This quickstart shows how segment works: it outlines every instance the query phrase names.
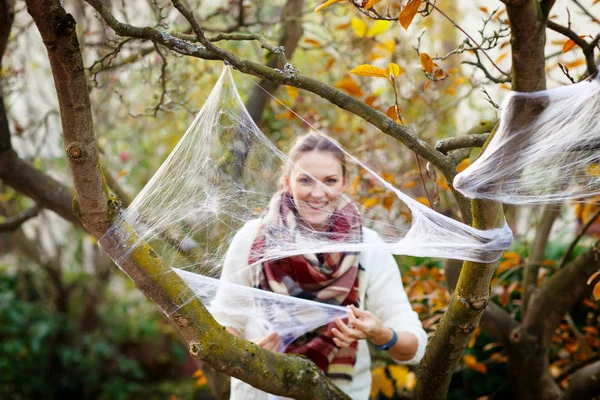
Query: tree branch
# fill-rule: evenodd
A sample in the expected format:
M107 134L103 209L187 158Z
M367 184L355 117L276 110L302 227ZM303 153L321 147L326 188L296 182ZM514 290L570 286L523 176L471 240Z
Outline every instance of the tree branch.
M547 205L543 210L541 219L537 227L536 236L529 253L529 258L524 270L523 285L522 315L526 315L528 305L532 294L537 288L539 269L545 257L545 251L550 233L553 225L556 219L560 214L560 206L552 205Z
M442 139L437 142L436 147L437 150L445 154L453 150L465 148L482 147L489 137L489 133L482 133L480 134L474 134L464 135Z
M103 248L120 266L142 292L152 300L168 315L186 343L191 354L223 372L247 382L260 389L279 395L291 396L300 399L348 399L311 361L299 357L273 353L232 335L216 322L199 300L195 298L184 306L179 305L181 297L190 289L157 255L149 246L138 238L126 222L122 221L113 226L109 235L104 235L111 224L116 223L118 207L110 195L98 164L98 154L82 60L79 52L73 17L67 14L58 0L27 0L27 7L39 29L47 49L58 95L64 136L80 212L85 227L102 242Z
M111 14L109 9L99 0L86 0L101 16L117 35L136 38L160 43L172 50L185 55L206 59L227 61L241 72L269 80L275 83L293 86L316 94L341 108L351 112L398 140L420 156L427 160L443 172L455 175L450 159L436 150L430 145L382 113L362 102L322 82L302 75L288 64L288 68L283 70L268 67L252 61L239 58L233 54L217 47L206 38L197 24L194 29L199 41L205 46L199 46L166 33L148 27L142 28L129 25L120 22Z
M8 218L0 224L0 232L12 232L21 227L21 225L30 219L38 215L40 211L40 207L36 205L36 206L30 208L24 211L18 215L12 218Z
M582 368L572 376L569 386L561 400L574 400L591 399L596 397L600 391L600 360L583 368Z
M590 43L587 42L568 27L563 26L551 20L548 20L547 25L548 28L562 34L572 40L575 44L581 48L585 56L588 75L593 76L597 72L597 68L594 55L596 45L600 39L600 34L595 37Z

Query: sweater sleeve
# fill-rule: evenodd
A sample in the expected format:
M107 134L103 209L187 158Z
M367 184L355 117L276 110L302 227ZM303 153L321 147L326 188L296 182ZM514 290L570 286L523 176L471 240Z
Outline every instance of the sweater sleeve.
M417 313L413 310L403 287L398 266L392 254L385 252L366 252L363 266L366 271L367 283L365 297L365 308L379 318L384 324L397 332L409 332L415 335L418 341L417 351L412 359L404 361L395 361L404 364L415 364L419 362L424 354L427 341L427 335L423 328ZM365 232L365 241L376 243L384 243L375 231Z
M215 297L211 303L211 313L219 323L225 326L235 328L243 334L247 322L244 313L244 308L247 307L248 299L244 291L237 290L231 285L241 285L247 287L251 287L251 280L248 265L248 258L252 243L254 237L258 226L258 220L253 220L247 222L234 236L225 255L219 285Z

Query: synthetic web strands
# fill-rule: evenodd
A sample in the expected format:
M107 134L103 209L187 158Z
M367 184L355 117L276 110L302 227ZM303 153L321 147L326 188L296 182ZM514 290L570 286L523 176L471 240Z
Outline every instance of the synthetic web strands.
M271 331L277 331L284 340L284 347L300 335L333 320L335 316L345 316L345 308L281 295L235 284L251 285L261 262L302 254L341 252L382 251L398 254L490 262L496 260L512 241L512 233L508 227L486 231L477 230L437 213L401 192L342 148L336 149L345 155L350 183L358 178L369 182L371 188L398 198L386 208L380 204L366 207L350 199L352 194L339 196L337 217L347 220L360 213L364 227L375 230L382 239L376 243L363 243L360 228L343 235L325 229L313 230L306 224L268 226L264 231L264 244L258 261L248 266L248 255L253 237L240 238L247 241L243 250L227 251L235 234L247 223L264 217L278 192L282 170L293 170L303 174L306 181L331 196L332 189L329 181L324 184L285 155L258 129L247 112L234 84L230 69L227 65L202 109L182 139L158 171L122 215L122 219L99 242L104 246L120 243L130 243L116 263L122 265L139 244L148 242L156 252L189 286L221 324L231 326L236 316L246 320L245 337L251 339L264 336ZM334 201L312 206L332 216ZM228 282L219 279L226 258L230 265L227 272ZM180 308L194 297L182 294ZM298 204L298 209L312 205ZM169 276L160 276L163 281Z
M473 164L455 177L453 186L467 197L490 199L513 204L561 203L567 200L594 201L593 197L600 195L600 80L596 78L571 85L538 92L528 93L511 92L502 102L499 128L483 153Z

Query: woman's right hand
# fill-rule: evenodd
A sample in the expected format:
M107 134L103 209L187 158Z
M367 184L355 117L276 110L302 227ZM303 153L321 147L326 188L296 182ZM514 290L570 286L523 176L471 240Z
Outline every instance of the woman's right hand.
M272 332L263 338L251 340L253 342L264 349L277 352L281 345L280 337L276 332Z

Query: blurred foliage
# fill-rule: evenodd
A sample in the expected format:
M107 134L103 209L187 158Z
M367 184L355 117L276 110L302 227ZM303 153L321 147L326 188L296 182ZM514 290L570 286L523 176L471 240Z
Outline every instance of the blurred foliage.
M47 301L39 297L32 283L35 277L30 274L11 276L4 271L0 273L0 399L51 399L66 398L111 399L123 400L143 397L159 399L177 392L172 388L165 389L154 383L160 381L182 379L187 353L164 320L155 313L137 312L141 310L137 305L108 300L96 329L88 332L82 331L81 321L71 313L66 315L55 312ZM194 379L190 377L176 387L188 385L188 390L180 393L179 398L193 399L197 388Z

